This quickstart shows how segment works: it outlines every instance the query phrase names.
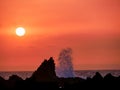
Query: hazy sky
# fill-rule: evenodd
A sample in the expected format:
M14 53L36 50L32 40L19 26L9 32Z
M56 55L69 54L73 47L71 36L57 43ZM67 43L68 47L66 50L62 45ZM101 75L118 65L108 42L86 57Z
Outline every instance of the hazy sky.
M0 71L13 70L35 70L41 63L45 59L47 59L52 56L55 58L55 62L57 63L59 52L63 49L68 47L72 48L73 52L72 56L73 60L74 69L120 69L120 0L0 0ZM21 37L16 36L15 29L20 26L25 28L27 32L25 36Z

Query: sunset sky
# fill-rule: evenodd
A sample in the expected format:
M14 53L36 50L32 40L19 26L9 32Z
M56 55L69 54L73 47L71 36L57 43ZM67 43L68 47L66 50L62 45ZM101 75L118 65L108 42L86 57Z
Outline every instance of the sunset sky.
M56 64L60 51L65 48L71 48L73 52L72 54L74 70L78 70L109 69L120 69L120 0L0 0L0 71L32 71L36 69L41 63L45 59L47 59L52 56L54 57ZM20 37L16 35L15 31L17 27L23 27L27 30L25 36Z

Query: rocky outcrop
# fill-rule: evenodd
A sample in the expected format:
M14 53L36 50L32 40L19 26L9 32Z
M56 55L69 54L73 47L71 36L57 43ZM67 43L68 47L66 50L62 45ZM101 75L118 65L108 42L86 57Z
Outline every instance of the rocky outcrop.
M32 75L31 77L26 79L27 80L24 80L18 76L16 75L14 75L10 76L8 80L6 80L1 77L0 78L0 90L41 90L45 89L43 90L54 89L52 90L61 88L68 89L72 89L89 90L87 89L94 90L98 90L98 89L102 90L106 89L107 90L120 90L120 76L116 77L111 75L110 73L103 77L102 76L99 72L95 72L97 73L91 78L90 77L86 79L78 78L80 77L62 78L63 77L59 78L57 77L55 71L55 64L53 59L52 57L48 60L44 60L43 62L38 68Z
M0 81L4 81L4 77L3 79L0 75Z
M5 79L0 76L0 87L3 88L4 86Z
M95 76L91 79L99 81L104 79L103 78L102 75L98 72L96 72Z
M9 77L9 81L21 81L24 80L20 77L16 75L13 75Z
M54 61L52 57L51 56L49 60L44 60L43 62L33 74L31 77L32 80L40 82L42 81L46 82L47 81L54 81L57 77L55 71L55 65Z

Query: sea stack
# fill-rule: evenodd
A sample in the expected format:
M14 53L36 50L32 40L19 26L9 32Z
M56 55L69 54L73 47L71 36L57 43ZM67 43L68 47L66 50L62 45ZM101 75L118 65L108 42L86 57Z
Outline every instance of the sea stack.
M38 82L44 82L42 81L47 82L56 80L57 77L55 71L55 65L54 61L52 57L50 57L49 60L44 60L43 62L33 74L32 73L31 79Z

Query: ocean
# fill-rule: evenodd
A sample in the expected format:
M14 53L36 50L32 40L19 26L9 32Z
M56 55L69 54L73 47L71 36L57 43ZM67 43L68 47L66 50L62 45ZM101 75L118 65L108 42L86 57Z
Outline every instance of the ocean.
M93 77L94 76L96 72L100 72L100 74L104 77L106 74L111 73L112 75L118 77L116 76L120 76L120 70L76 70L78 71L74 71L74 76L76 77L80 77L86 79L88 77ZM32 75L33 71L20 71L6 72L2 72L4 71L0 72L0 76L7 80L9 79L9 76L13 75L17 75L23 79L25 80L25 79L30 77Z

